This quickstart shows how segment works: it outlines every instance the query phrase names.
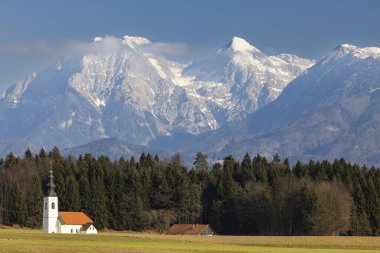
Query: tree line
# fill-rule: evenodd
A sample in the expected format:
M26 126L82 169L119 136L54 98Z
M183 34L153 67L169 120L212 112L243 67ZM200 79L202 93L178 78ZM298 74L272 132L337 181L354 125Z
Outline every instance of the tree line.
M17 225L34 228L40 228L42 224L42 213L43 199L49 171L53 170L57 193L59 197L59 211L83 211L91 217L99 229L106 228L117 230L128 230L141 231L149 229L164 233L173 223L209 223L218 234L251 235L380 235L380 169L373 167L369 168L348 163L343 159L338 159L332 162L311 160L307 163L297 162L291 169L288 159L281 160L277 154L271 161L259 155L251 158L247 153L240 162L228 155L222 162L209 165L205 154L198 152L192 167L187 169L178 153L168 160L162 160L156 155L142 153L138 159L132 157L128 160L122 157L116 161L112 161L106 156L94 157L89 153L78 157L62 156L56 147L47 153L43 149L34 156L28 148L23 157L17 157L10 153L4 159L0 159L0 223L7 225Z

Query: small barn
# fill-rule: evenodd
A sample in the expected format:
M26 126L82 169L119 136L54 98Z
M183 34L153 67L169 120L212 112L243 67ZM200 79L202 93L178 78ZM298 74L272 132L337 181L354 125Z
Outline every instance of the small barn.
M82 212L59 212L57 223L57 227L58 233L64 233L77 234L81 233L90 234L97 234L97 231L93 224L95 223L84 213Z
M216 235L216 234L209 224L175 224L170 227L170 228L166 234L169 235L198 235L209 236Z

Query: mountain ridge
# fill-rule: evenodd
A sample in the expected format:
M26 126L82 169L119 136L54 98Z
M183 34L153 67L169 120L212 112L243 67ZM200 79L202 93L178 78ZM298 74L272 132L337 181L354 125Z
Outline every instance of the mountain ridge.
M263 155L270 157L276 153L294 160L347 158L351 162L374 164L380 164L380 98L380 49L372 47L362 48L347 44L340 45L316 63L291 54L266 55L243 39L234 37L211 57L185 64L172 61L146 50L145 45L155 46L146 38L125 36L121 39L104 37L94 39L85 50L68 56L0 93L0 151L4 154L11 149L20 150L22 146L50 148L56 146L76 154L87 149L95 152L132 153L132 149L162 152L179 152L191 159L197 151L208 152L210 159L218 160L229 154L239 157L246 153Z
M299 72L314 63L310 61L287 63L279 58L267 56L260 52L260 57L248 54L248 61L241 65L238 59L241 55L241 48L246 53L256 52L248 42L239 38L233 38L230 43L237 51L227 56L222 54L223 48L219 50L214 58L222 57L227 62L220 62L219 68L233 66L231 72L224 72L224 79L204 80L201 74L187 75L191 64L179 64L146 50L145 45L155 44L144 37L132 37L127 35L120 39L108 36L95 38L83 48L64 57L42 71L2 92L0 99L0 143L12 139L20 139L35 146L50 148L57 146L68 148L84 144L100 139L117 137L131 143L145 144L159 137L187 133L195 135L220 128L232 121L243 119L252 112L275 98L272 93L262 94L262 101L258 105L256 96L264 92L273 84L277 93ZM253 70L256 63L264 67L259 77L270 80L260 81ZM273 61L280 64L281 72L272 67ZM238 81L249 73L249 78L244 79L244 83ZM255 94L249 91L258 88Z
M232 125L228 128L215 130L212 134L204 134L188 137L176 143L173 139L166 147L173 146L181 152L191 152L195 154L198 149L207 151L211 159L218 160L231 153L234 157L241 158L246 153L253 155L259 154L268 157L272 157L277 153L282 157L288 157L292 163L298 160L306 162L310 159L325 160L332 160L343 157L354 163L373 165L380 165L380 133L380 105L380 58L376 49L370 48L370 50L350 46L351 51L341 52L341 48L337 48L286 86L281 94L277 99L253 113L243 122L236 126ZM152 146L159 146L160 142L153 142ZM160 140L164 145L166 140Z

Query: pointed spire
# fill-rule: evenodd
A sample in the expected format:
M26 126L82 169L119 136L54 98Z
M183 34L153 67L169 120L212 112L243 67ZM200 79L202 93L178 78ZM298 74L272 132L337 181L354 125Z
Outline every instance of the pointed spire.
M55 185L53 179L53 174L52 170L50 170L49 175L49 183L47 185L48 190L47 192L47 196L52 197L57 197L57 195L55 191L56 186Z

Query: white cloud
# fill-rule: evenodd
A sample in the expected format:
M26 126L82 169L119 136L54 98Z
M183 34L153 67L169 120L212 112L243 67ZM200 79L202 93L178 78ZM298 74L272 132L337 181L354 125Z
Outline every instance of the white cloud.
M139 46L143 49L151 53L156 55L169 56L181 56L189 54L191 50L189 46L183 43L171 43L159 42L156 42L152 43L146 44Z
M101 53L110 52L114 52L123 48L128 47L128 45L123 44L122 40L113 36L105 36L95 42L72 40L60 40L55 42L39 41L20 42L12 43L0 43L0 53L15 55L23 57L32 57L36 58L47 57L61 57L65 55L71 54L91 52L97 52ZM149 52L155 55L166 57L183 57L202 55L207 51L206 48L192 46L182 43L150 42L150 43L138 45L134 45L134 47L139 48L145 52Z
M36 55L50 55L55 54L56 50L52 45L44 41L29 41L25 42L5 43L0 43L0 53L19 55L33 56Z
M123 46L120 39L117 38L112 36L105 36L104 38L103 36L101 41L97 41L90 43L91 42L86 42L74 40L67 40L63 42L64 46L64 53L76 53L97 52L113 52L119 50Z

